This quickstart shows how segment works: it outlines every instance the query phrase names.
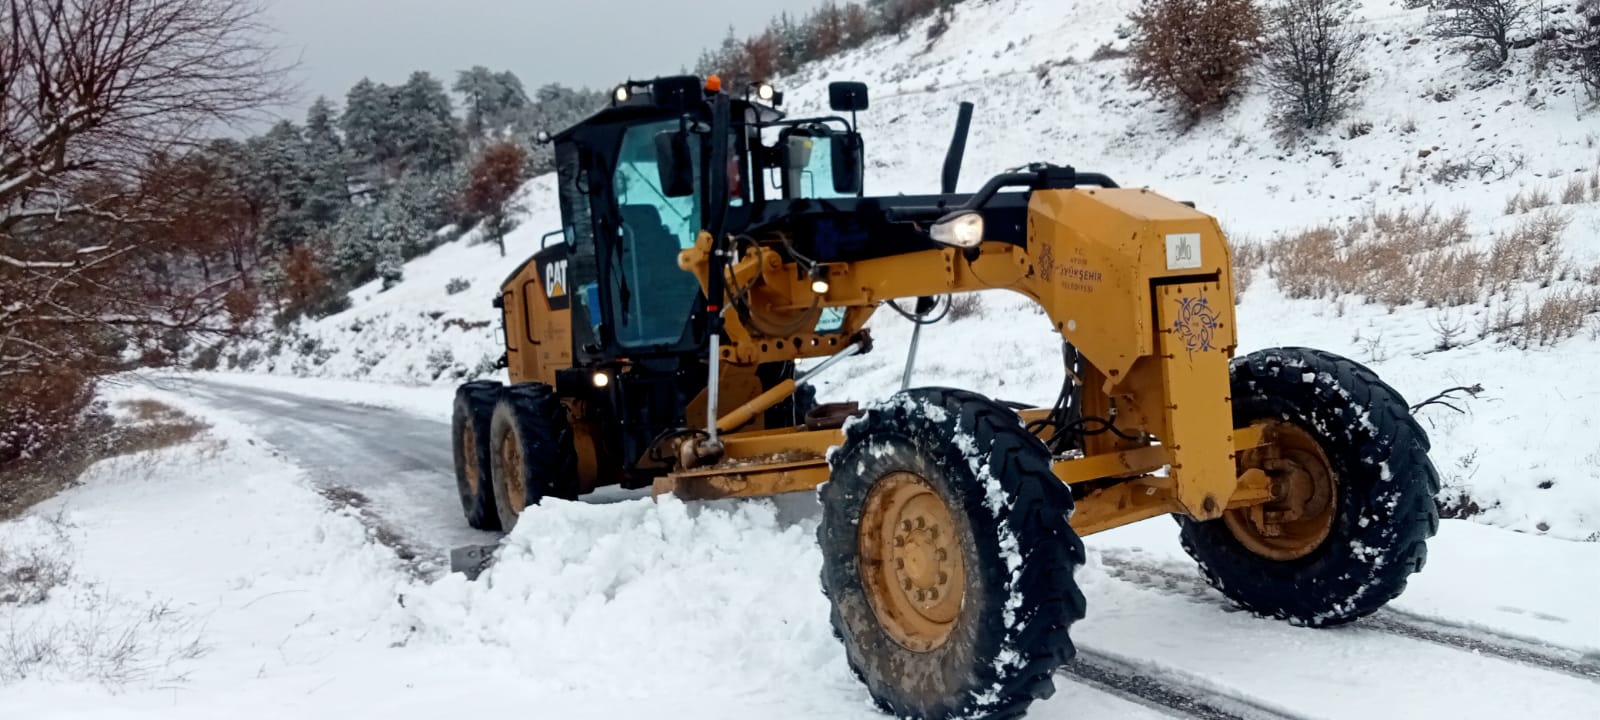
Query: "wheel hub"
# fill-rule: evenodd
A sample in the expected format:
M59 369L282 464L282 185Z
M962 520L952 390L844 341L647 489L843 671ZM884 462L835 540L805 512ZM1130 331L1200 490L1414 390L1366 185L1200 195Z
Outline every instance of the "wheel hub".
M869 602L883 627L894 641L913 651L926 652L943 645L954 628L961 609L965 585L964 563L954 521L941 495L924 479L912 473L900 472L883 476L869 493L860 531L860 563Z
M1223 518L1233 535L1249 550L1270 559L1284 561L1301 558L1316 550L1330 534L1336 513L1337 480L1321 444L1308 432L1294 423L1273 420L1262 422L1265 445L1241 454L1238 468L1241 473L1251 468L1263 470L1271 480L1272 499L1263 504L1228 511Z

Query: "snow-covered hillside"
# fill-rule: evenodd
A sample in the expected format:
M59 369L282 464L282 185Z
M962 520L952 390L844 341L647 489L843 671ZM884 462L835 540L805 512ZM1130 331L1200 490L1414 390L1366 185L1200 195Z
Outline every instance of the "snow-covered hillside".
M1147 186L1216 214L1236 242L1260 244L1271 259L1281 234L1324 224L1342 227L1361 215L1398 210L1465 211L1470 246L1482 249L1529 220L1556 215L1567 220L1550 250L1570 272L1554 283L1514 281L1503 296L1442 311L1417 305L1389 308L1353 300L1290 299L1260 270L1240 298L1241 351L1277 345L1311 345L1367 362L1415 403L1449 387L1481 383L1485 391L1459 414L1437 405L1423 410L1451 504L1478 509L1477 521L1562 538L1600 540L1600 448L1593 442L1600 382L1585 366L1600 346L1597 324L1551 346L1519 349L1492 332L1480 340L1475 329L1556 292L1584 288L1600 258L1600 206L1593 179L1600 170L1600 118L1577 89L1535 68L1527 50L1494 76L1467 70L1465 57L1424 32L1425 10L1404 10L1399 0L1367 0L1357 13L1364 40L1359 101L1345 122L1317 139L1284 144L1266 127L1267 96L1257 87L1222 114L1189 128L1146 93L1128 89L1125 59L1093 59L1102 46L1126 47L1118 33L1135 1L967 0L944 35L930 42L925 27L912 28L907 41L885 38L781 80L790 113L824 112L827 81L859 78L873 87L872 109L860 117L868 148L868 192L876 195L933 190L958 100L973 100L978 108L960 187L969 191L1005 168L1042 160L1108 173L1126 186ZM524 189L528 211L502 259L492 244L453 243L406 265L404 283L384 293L374 284L354 291L352 310L294 328L292 336L238 351L232 360L253 370L407 383L450 383L484 372L501 352L496 313L489 304L501 279L559 223L549 178L539 178ZM1059 384L1058 343L1041 317L1016 297L986 297L982 316L934 327L925 335L918 382L960 385L1014 400L1048 402ZM908 326L886 312L873 322L879 350L849 362L823 390L824 397L878 398L895 390ZM1552 207L1510 206L1512 196L1547 195ZM447 294L445 286L458 277L471 283L465 292Z

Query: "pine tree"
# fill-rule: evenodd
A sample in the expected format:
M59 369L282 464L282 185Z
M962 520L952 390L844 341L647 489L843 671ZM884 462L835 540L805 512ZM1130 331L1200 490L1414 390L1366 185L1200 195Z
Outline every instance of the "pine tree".
M397 140L405 168L427 173L446 168L461 156L460 138L450 99L442 84L429 73L417 70L398 91L395 109Z
M379 241L376 271L382 282L382 289L386 291L392 288L403 280L404 262L399 243L390 239Z
M494 75L496 82L494 86L497 93L496 114L489 118L493 127L497 129L513 124L517 117L529 107L530 100L522 82L512 71L503 71Z
M308 110L305 136L309 167L309 184L306 194L305 215L308 222L318 228L326 228L332 225L349 204L348 175L349 162L346 150L335 126L333 105L324 97L319 97Z
M269 198L263 233L264 244L274 253L285 253L303 241L311 231L303 211L310 188L306 142L301 129L289 120L277 122L265 135L246 142L252 158L254 180Z
M464 131L470 143L480 143L488 139L492 139L514 123L530 103L520 80L513 72L505 71L496 73L483 66L476 66L468 70L460 71L451 89L462 96L465 115Z
M340 122L344 133L346 145L352 153L355 160L363 165L373 179L393 175L390 166L397 158L399 151L397 144L396 121L397 112L395 90L363 78L347 92L345 109Z
M334 273L341 285L348 287L360 284L373 276L378 252L375 227L378 205L356 206L343 215L330 233L333 244L331 262Z
M464 130L469 139L475 140L484 136L486 125L485 118L494 114L498 94L493 87L496 81L492 72L485 66L475 66L468 70L459 71L456 81L451 89L463 97L464 118Z
M779 72L786 73L795 71L803 64L813 59L809 53L805 30L803 24L794 21L786 11L781 14L778 23L778 29L775 35L779 48Z

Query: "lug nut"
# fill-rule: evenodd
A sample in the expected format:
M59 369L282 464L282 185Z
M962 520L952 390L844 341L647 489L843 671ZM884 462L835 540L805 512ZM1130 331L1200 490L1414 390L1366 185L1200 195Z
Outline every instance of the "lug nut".
M903 570L905 566L905 562L903 558L896 558L895 561L896 568Z
M949 581L949 574L941 570L938 575L938 581L937 581L939 585L946 585Z
M924 528L926 525L925 519L921 516L918 516L915 521L915 526L919 529Z
M902 521L901 527L903 531L910 532L914 527L912 521L908 519Z
M902 586L904 590L908 592L912 590L913 585L912 581L908 578L903 578L902 582Z
M933 601L937 601L939 598L939 592L937 588L933 588L929 590L929 600Z
M947 551L941 548L935 551L935 557L936 561L940 562L944 562L948 560L948 555Z

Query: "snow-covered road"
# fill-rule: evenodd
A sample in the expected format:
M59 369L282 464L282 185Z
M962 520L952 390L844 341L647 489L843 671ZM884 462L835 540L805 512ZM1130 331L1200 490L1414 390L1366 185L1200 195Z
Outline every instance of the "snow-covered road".
M1091 562L1079 575L1091 605L1088 619L1073 628L1084 658L1058 678L1058 696L1036 705L1030 717L1368 718L1406 716L1588 718L1600 703L1600 546L1528 536L1462 522L1447 522L1432 546L1429 565L1392 609L1351 627L1329 630L1297 628L1240 614L1203 582L1176 545L1172 523L1155 520L1090 538ZM816 589L815 518L786 504L766 520L753 522L734 503L690 504L687 513L641 499L604 509L564 503L544 509L507 541L506 558L481 581L467 585L456 576L420 595L413 606L419 616L451 627L422 632L438 642L461 634L506 643L535 668L559 666L596 637L640 643L593 650L596 671L636 662L646 674L663 663L705 667L707 684L733 656L758 665L775 657L808 658L801 677L794 661L755 671L743 692L705 697L715 716L759 709L763 714L860 717L864 695L844 676ZM346 489L363 496L362 521L391 528L412 547L438 556L449 546L495 539L464 528L453 489L446 423L381 406L381 388L342 392L285 379L246 387L215 379L185 379L179 392L244 426L308 471L320 489ZM724 621L729 604L769 594L798 597L764 612L749 608ZM643 682L639 697L665 697L663 682ZM788 688L752 686L780 675ZM464 598L471 612L444 601ZM569 700L587 694L581 680ZM528 615L507 626L506 615Z
M366 518L377 522L409 551L428 556L417 560L439 560L450 547L497 542L499 535L470 529L462 520L454 483L448 423L389 408L198 378L182 378L164 384L240 421L307 472L312 481L334 498L358 505Z

